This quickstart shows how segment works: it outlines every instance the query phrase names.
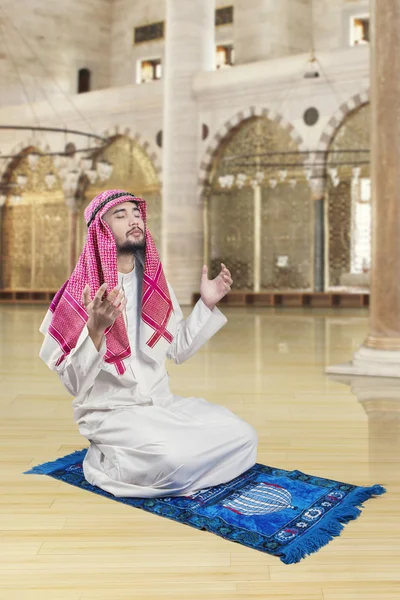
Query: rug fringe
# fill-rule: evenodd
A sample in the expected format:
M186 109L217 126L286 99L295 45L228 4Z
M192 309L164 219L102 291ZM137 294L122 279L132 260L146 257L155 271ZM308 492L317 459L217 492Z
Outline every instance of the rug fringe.
M317 551L322 547L327 544L340 534L348 522L355 519L360 515L363 502L373 497L381 495L385 493L386 489L380 485L373 485L375 486L357 488L341 505L332 510L331 514L326 516L321 522L316 524L306 533L302 535L298 542L294 541L288 547L280 556L281 560L286 564L298 563L301 559Z
M87 452L87 449L81 449L83 450L78 450L68 455L59 458L54 461L48 462L34 467L23 473L26 474L43 474L47 475L61 468L64 468L80 460L83 460Z

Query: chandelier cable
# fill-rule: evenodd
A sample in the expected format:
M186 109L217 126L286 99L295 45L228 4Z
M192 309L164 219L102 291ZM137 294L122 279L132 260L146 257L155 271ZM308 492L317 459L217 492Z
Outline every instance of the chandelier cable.
M6 12L3 6L0 5L0 9L11 26L16 32L24 44L28 47L30 51L37 60L46 74L51 80L73 108L79 116L85 123L88 126L92 133L94 133L94 130L91 124L88 120L78 108L72 100L71 95L66 93L59 84L58 82L48 70L42 61L40 57L35 51L29 43L22 34L17 26L13 22Z
M13 66L18 78L24 95L28 104L33 115L34 120L36 123L37 127L40 127L41 125L39 118L32 104L28 93L26 87L22 78L17 64L13 57L12 53L10 52L9 48L3 27L3 25L0 20L0 29L2 36L4 46Z

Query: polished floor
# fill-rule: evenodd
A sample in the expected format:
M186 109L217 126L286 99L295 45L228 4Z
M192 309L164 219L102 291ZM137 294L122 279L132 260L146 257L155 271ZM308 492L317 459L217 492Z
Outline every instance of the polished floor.
M25 476L21 473L32 465L59 457L85 445L72 419L71 399L57 379L37 357L41 339L38 329L45 307L4 306L0 306L0 450L0 600L130 600L134 599L193 600L271 599L282 600L398 600L400 596L400 379L358 378L346 382L333 380L324 375L324 365L348 361L367 333L367 314L365 310L330 311L277 309L226 309L229 323L199 354L183 365L169 367L173 391L181 395L196 395L227 406L256 427L259 435L259 462L362 485L382 483L389 493L367 502L361 518L347 525L341 536L297 565L286 566L278 559L176 523L88 493L43 476Z

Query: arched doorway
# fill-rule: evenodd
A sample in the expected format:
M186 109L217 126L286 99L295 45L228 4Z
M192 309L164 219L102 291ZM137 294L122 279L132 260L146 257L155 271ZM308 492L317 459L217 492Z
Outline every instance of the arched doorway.
M123 189L143 198L147 201L148 227L160 252L161 250L161 187L155 166L139 143L129 137L120 135L111 138L108 146L95 156L95 161L106 160L113 165L112 175L104 184L89 185L85 191L85 201L81 208L78 226L78 252L80 253L86 237L86 227L83 213L85 208L94 196L106 189Z
M265 117L254 117L244 121L232 130L221 143L215 154L205 194L206 216L206 254L213 275L217 274L221 262L225 263L233 274L234 289L255 291L295 289L309 291L312 287L312 266L313 226L311 192L303 169L294 170L279 165L299 164L298 146L288 131L277 122ZM254 156L259 156L259 171L263 173L263 179L257 187L251 183L254 176ZM241 176L244 183L225 189L220 180L228 175L237 179ZM275 161L280 153L279 164L272 165L266 154L275 153ZM230 173L230 160L237 171ZM263 168L263 162L269 165Z
M1 243L2 253L1 288L11 290L57 290L68 277L68 251L71 237L69 211L65 203L61 182L57 177L54 185L50 191L45 182L46 173L55 172L51 156L41 156L39 151L31 147L23 151L10 165L4 177L8 184L11 184L3 210ZM30 167L28 155L37 152L39 157L35 166ZM20 176L27 178L23 186L17 185Z
M330 144L327 164L328 184L328 233L327 240L328 274L327 289L333 289L343 287L352 287L352 280L356 286L369 271L371 256L371 215L370 167L369 163L353 167L360 159L356 150L370 150L370 113L369 104L365 104L348 115L337 130ZM338 166L332 167L333 162Z

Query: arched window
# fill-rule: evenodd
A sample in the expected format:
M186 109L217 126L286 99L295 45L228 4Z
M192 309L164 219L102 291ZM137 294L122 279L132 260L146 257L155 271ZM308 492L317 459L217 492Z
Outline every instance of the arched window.
M90 91L90 86L91 72L88 68L83 68L79 70L78 75L78 93L85 93Z

